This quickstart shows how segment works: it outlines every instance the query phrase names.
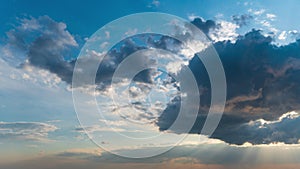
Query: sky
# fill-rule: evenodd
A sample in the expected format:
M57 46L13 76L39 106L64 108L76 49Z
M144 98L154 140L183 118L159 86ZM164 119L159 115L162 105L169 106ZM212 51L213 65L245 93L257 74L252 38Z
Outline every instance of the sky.
M0 10L0 106L0 169L42 169L59 168L63 169L96 168L112 169L117 168L214 168L218 169L239 168L299 168L300 164L300 113L300 77L300 15L297 11L300 2L296 0L289 0L284 3L278 0L254 1L238 0L184 1L164 0L84 1L63 2L59 1L1 1ZM207 134L204 129L208 126L206 122L209 118L218 119L214 132ZM142 17L133 14L144 12L157 12L161 14L148 13ZM183 121L177 121L183 111ZM214 113L208 113L215 105ZM219 105L224 100L224 107ZM214 61L210 66L205 64ZM212 101L218 95L216 102Z

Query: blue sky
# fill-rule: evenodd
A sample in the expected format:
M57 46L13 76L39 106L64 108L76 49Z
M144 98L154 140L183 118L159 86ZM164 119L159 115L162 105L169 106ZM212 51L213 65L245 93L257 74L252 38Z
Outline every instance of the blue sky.
M176 15L187 19L189 15L193 15L200 16L206 19L213 19L220 14L224 15L224 19L229 19L233 15L238 15L248 13L248 10L252 8L258 10L265 9L267 13L275 13L277 17L276 22L273 23L275 27L281 30L299 29L299 23L298 19L300 14L297 11L297 7L299 2L295 0L291 0L281 4L280 1L273 1L269 0L265 1L253 1L249 2L245 1L237 1L233 0L225 1L214 0L210 1L177 1L168 0L160 2L158 6L150 4L153 2L144 0L132 3L134 1L110 1L105 3L97 1L81 2L83 1L74 1L70 4L69 2L53 1L41 2L32 0L30 1L15 1L7 2L1 6L1 18L0 22L2 26L0 32L3 33L10 29L15 22L17 17L30 16L36 17L44 15L48 15L55 20L62 21L68 25L68 30L74 34L83 37L88 37L102 26L111 21L118 18L132 13L158 11Z
M101 167L109 169L116 168L150 168L154 166L158 168L242 168L246 167L261 168L297 168L300 164L299 155L300 151L299 108L300 80L298 75L300 71L300 24L299 1L291 0L284 2L278 0L254 1L216 0L206 1L152 0L96 1L23 1L1 1L0 10L0 108L0 168L32 168L33 164L39 169L49 165L53 167L65 169L86 166L93 168ZM203 31L217 51L225 70L227 81L227 100L222 120L214 134L209 138L198 134L206 118L210 100L210 83L206 76L205 66L181 45L163 36L138 36L124 40L104 58L103 76L96 77L97 91L93 93L94 85L79 86L71 88L74 63L79 55L103 57L103 48L110 44L118 33L106 31L102 34L93 34L101 27L121 17L141 12L162 12L182 17ZM131 102L135 109L134 113L123 104L127 98L122 92L116 93L122 106L115 108L108 96L112 95L107 81L118 64L131 53L146 47L164 49L181 57L156 52L159 63L166 66L165 71L170 71L175 75L183 70L182 64L190 68L196 79L201 96L201 106L192 129L187 133L178 128L168 129L173 122L178 110L178 84L171 81L169 76L160 72L142 72L130 87ZM105 150L109 150L116 154L134 154L138 152L150 152L156 149L164 149L183 137L187 137L173 149L159 156L138 160L118 157ZM78 91L85 102L83 108L84 116L76 114L72 96L72 90ZM128 142L119 139L119 134L129 137L140 138L162 135L160 142ZM98 117L93 114L95 103L106 118L95 118L81 127L77 117L89 118ZM102 42L97 50L85 50L78 54L85 43L99 42L98 35ZM155 88L152 99L159 103L154 107L148 104L149 100L145 94L150 87ZM184 40L201 52L203 47L188 35ZM145 58L135 60L137 64L150 62L151 58L145 52ZM136 28L126 31L126 36L140 32ZM125 79L115 85L121 89L127 83ZM123 122L126 118L146 125ZM146 82L153 77L157 85ZM96 100L87 101L93 94L96 94ZM159 96L163 92L167 93L168 97ZM119 118L118 110L124 112ZM185 35L179 29L178 35ZM172 60L175 64L166 64Z

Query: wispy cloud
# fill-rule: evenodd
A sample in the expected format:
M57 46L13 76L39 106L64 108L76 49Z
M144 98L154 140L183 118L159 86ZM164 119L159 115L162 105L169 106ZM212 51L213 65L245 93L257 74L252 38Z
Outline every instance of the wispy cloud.
M267 13L266 16L267 18L273 21L275 20L277 16L276 15L271 13Z
M53 132L58 129L56 126L44 123L36 122L0 122L0 138L4 140L22 140L42 142L48 142L52 140L48 138L48 133Z
M248 12L253 14L254 15L260 15L264 14L266 10L264 9L257 9L259 10L255 9L249 9Z
M160 6L160 1L158 0L152 0L152 2L148 4L148 6L146 7L151 8L156 8Z

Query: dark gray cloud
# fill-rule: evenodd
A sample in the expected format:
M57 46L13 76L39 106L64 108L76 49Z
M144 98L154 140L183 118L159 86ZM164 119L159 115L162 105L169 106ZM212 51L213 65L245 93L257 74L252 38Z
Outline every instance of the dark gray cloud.
M212 138L218 139L231 144L241 145L245 143L258 144L264 144L277 143L279 142L289 144L298 144L300 138L299 121L300 119L298 114L294 116L291 112L283 115L277 119L273 121L267 121L262 119L252 120L235 115L224 114L220 122L218 127L211 137ZM175 120L174 115L176 119L176 112L173 111L168 114L174 113L170 117L162 116L158 124L161 128L161 130L166 130L169 126ZM199 115L193 127L190 132L193 133L200 133L206 119L206 115ZM173 132L182 133L180 129Z
M227 100L225 109L225 113L217 129L212 137L234 144L241 144L248 142L255 144L262 144L274 142L282 142L290 144L299 142L300 136L295 130L300 126L294 120L287 119L280 122L268 125L265 129L261 129L256 126L246 125L251 121L262 119L271 121L275 121L287 112L299 110L300 79L299 74L300 67L299 63L300 59L300 40L285 46L278 47L272 44L272 38L263 36L258 30L254 30L241 37L235 43L227 42L220 42L213 44L218 52L223 64L227 80ZM199 59L195 57L191 61L189 65L195 76L202 92L199 114L191 133L199 133L205 120L210 104L210 83L204 66ZM172 101L159 119L157 123L161 130L167 130L176 118L180 107L180 99ZM172 132L180 133L180 130Z
M112 48L104 58L104 62L102 62L99 66L99 68L96 77L96 83L106 82L105 83L105 85L110 84L113 74L115 71L117 67L126 57L135 52L142 49L145 49L146 47L142 45L137 45L135 41L139 39L141 37L131 37L133 38L126 39L120 42L120 46L116 46ZM149 83L151 83L152 80L150 74L150 70L145 70L137 74L133 80L135 81L139 81ZM136 62L141 62L146 61L142 59L140 60L136 60ZM113 65L107 63L106 61L112 61Z
M233 14L232 19L237 25L242 26L246 26L253 18L254 17L248 14L244 14L242 15L234 15Z
M207 20L205 22L203 19L199 18L195 18L191 23L198 27L200 29L206 34L208 34L208 33L210 29L214 29L216 26L216 25L215 21L211 20Z
M30 64L37 67L48 70L53 73L57 74L63 81L71 82L72 73L73 69L73 64L65 60L67 56L67 52L74 47L77 47L78 45L76 41L72 35L66 30L66 24L52 20L49 16L41 16L41 17L35 18L31 17L31 18L20 19L20 24L7 32L7 44L2 48L3 53L2 58L7 61L16 66L21 67L27 64Z
M284 114L278 119L274 121L266 121L262 119L257 119L259 120L252 121L242 124L240 120L238 124L231 123L231 126L225 126L223 122L218 130L214 133L212 137L224 140L226 142L234 144L242 144L248 142L254 144L267 144L281 142L288 144L298 144L300 139L299 122L300 120L299 115L288 114Z
M21 68L29 64L49 71L59 76L64 81L71 85L73 71L76 60L76 56L69 56L73 54L71 51L75 47L79 47L73 35L70 34L67 30L66 24L62 22L57 22L47 16L43 16L36 18L30 18L20 19L20 23L5 34L7 34L6 44L2 47L2 58L6 61L15 66ZM107 61L100 65L96 77L96 81L99 85L99 89L100 89L110 83L111 78L118 64L127 56L134 52L146 47L136 45L131 39L126 39L108 53L106 57ZM136 76L135 80L138 81L150 82L149 70L145 70ZM109 63L113 61L113 65Z
M48 138L48 133L57 130L56 126L44 123L36 122L0 122L0 139L3 140L25 140L30 141L45 142L50 141Z
M255 118L260 117L268 120L272 120L278 118L283 114L290 111L297 110L300 108L297 103L297 96L300 92L298 84L300 80L297 75L299 71L298 63L300 58L300 54L299 41L286 46L278 47L271 44L272 40L270 37L264 37L259 31L253 30L233 44L228 42L222 43L216 43L215 45L223 64L226 75L228 90L226 112L242 116L246 114L247 117L252 116ZM208 87L205 83L203 86Z

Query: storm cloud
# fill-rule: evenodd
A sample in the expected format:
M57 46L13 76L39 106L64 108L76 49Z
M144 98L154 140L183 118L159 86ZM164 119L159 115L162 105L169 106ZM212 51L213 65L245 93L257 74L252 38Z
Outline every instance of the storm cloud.
M296 122L299 116L292 119L285 117L282 121L268 124L262 129L255 125L249 125L249 123L262 119L269 121L275 121L283 117L285 113L299 110L300 79L299 75L300 65L299 67L300 55L300 40L285 46L279 46L273 45L273 39L262 35L261 31L257 30L253 30L244 36L240 36L235 43L228 41L218 42L214 44L217 51L223 64L227 81L227 100L224 115L215 133L210 137L219 139L232 144L241 144L248 142L255 144L266 144L274 142L283 142L289 144L297 143L300 138L296 131L299 126ZM198 58L194 57L190 62L190 67L194 74L202 91L201 96L200 110L195 124L190 133L200 133L202 127L205 121L210 103L211 92L209 79L204 66ZM161 130L167 130L176 118L180 108L180 99L172 101L159 119L157 123ZM180 133L180 130L172 132Z

